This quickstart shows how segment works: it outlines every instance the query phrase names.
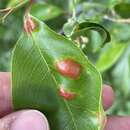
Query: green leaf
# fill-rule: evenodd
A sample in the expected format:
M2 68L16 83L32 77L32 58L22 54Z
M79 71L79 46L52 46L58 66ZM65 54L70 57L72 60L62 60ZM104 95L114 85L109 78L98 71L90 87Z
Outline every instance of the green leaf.
M69 0L44 0L46 3L57 6L58 7L62 9L67 10L69 7ZM40 0L42 1L44 1L42 0Z
M70 37L72 34L74 28L77 24L77 21L75 19L71 18L69 19L68 19L67 23L64 24L63 28L64 34L68 37Z
M111 44L111 43L106 47L104 48L102 53L100 55L98 60L97 61L96 66L98 70L103 72L104 71L108 69L113 65L115 64L115 63L120 57L123 53L127 46L127 44Z
M122 96L126 97L125 98L129 96L130 94L130 61L129 63L130 59L129 60L130 56L130 45L129 45L126 50L124 54L125 55L122 55L121 59L118 63L114 68L111 73L112 73L112 77L113 79L114 85L116 88L117 89L121 91ZM124 103L124 100L123 101Z
M111 38L110 39L110 34L109 33L104 27L99 24L90 22L85 22L81 23L76 26L75 27L73 30L73 32L71 36L72 41L73 40L77 40L76 39L82 36L84 37L88 37L88 34L91 30L96 31L99 33L102 38L102 45L103 45L107 42L109 42Z
M8 4L7 3L7 8L14 7L22 6L23 5L29 1L30 0L10 0Z
M52 19L58 16L63 13L63 10L53 5L52 5L42 2L38 3L33 5L30 13L34 16L37 17L37 18L45 21L46 20Z
M12 84L13 104L15 110L26 108L30 108L37 109L45 113L53 130L100 130L104 125L105 119L105 115L103 110L101 98L102 94L102 83L100 74L93 65L89 62L87 58L79 48L70 40L58 34L53 31L46 25L44 23L33 17L32 16L32 19L38 27L30 34L23 33L17 43L13 52L12 67ZM76 78L65 75L58 70L57 65L65 60L69 60L75 62L76 65L78 65L78 69L80 72ZM69 95L64 94L63 90L74 95L73 99L67 100L65 97ZM64 69L64 64L61 64L61 67L63 67L63 71L67 71L73 70L73 66L66 66L70 68L70 70ZM62 89L62 95L59 93Z
M114 6L114 8L115 12L120 16L123 18L130 18L130 12L129 14L130 10L130 3L120 3Z

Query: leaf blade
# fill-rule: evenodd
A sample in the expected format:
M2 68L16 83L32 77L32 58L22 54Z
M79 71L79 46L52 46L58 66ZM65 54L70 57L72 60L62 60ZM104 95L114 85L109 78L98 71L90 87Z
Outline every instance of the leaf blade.
M33 20L37 23L38 27L37 31L32 32L31 36L25 33L22 39L18 42L17 47L14 52L13 61L12 77L13 97L14 107L17 109L26 108L30 107L40 109L42 112L46 111L48 119L51 125L52 129L57 130L63 129L64 130L68 129L75 130L92 130L90 129L96 130L101 129L102 125L102 121L105 117L101 102L102 83L100 74L92 64L91 64L83 53L74 43L63 36L59 35L50 29L50 28L40 21L32 17ZM72 59L78 63L82 66L80 77L77 79L72 79L60 74L57 70L56 65L58 61L68 59ZM64 97L59 96L59 92L60 88L64 88L67 92L68 91L76 93L76 97L72 100L68 101L63 98ZM38 73L42 71L43 75L48 69L49 68L50 73L47 73L47 78L42 80L42 75ZM39 69L36 67L39 70L35 70L35 66L39 66L38 62L40 58L42 63ZM30 51L27 47L30 46L35 50L32 50L33 53L29 55ZM47 93L49 93L49 96L53 96L51 99L47 96L46 98ZM33 69L34 71L31 78L30 75ZM56 113L52 114L52 110L54 112L54 107ZM25 60L28 55L30 59ZM31 39L28 43L26 39ZM47 104L43 104L42 99ZM49 77L50 81L46 81ZM23 97L18 93L22 93ZM22 63L21 58L25 63ZM49 106L46 109L45 105ZM48 113L47 109L51 110ZM22 56L22 54L26 55L23 57ZM26 80L20 80L21 78ZM28 84L26 83L28 79ZM21 99L24 98L24 101ZM35 102L32 101L35 99ZM52 115L49 115L50 112ZM28 91L26 90L28 87Z
M98 70L102 72L108 69L114 64L115 64L115 63L120 57L123 53L127 46L127 44L111 44L100 56L96 63L96 68L97 66Z
M63 10L53 5L45 3L46 2L39 2L41 3L34 4L31 9L31 12L30 13L34 16L41 20L45 20L43 21L48 20L49 20L54 18L62 14L63 12Z

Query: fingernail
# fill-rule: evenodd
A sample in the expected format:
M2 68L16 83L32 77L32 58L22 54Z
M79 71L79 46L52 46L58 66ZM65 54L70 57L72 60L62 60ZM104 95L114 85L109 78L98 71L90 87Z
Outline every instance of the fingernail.
M34 110L31 110L27 112L24 112L18 116L18 117L11 125L11 129L9 130L49 130L49 126L47 120L44 115L39 112Z
M106 85L104 85L103 93L102 97L103 95L103 105L105 110L112 106L112 103L113 105L115 95L113 90L110 86Z

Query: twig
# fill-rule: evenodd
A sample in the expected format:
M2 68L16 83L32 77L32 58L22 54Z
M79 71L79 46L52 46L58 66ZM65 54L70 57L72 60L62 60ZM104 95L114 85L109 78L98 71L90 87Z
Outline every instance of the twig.
M18 8L27 2L27 0L26 0L22 2L13 7L2 9L0 9L0 13L5 13L5 14L0 20L2 20L2 22L4 22L7 16L11 13L16 9ZM30 0L30 1L31 1L32 0Z
M10 11L11 9L12 8L7 8L5 9L0 9L0 13L4 13Z
M13 10L13 8L9 10L8 11L0 20L2 20L2 22L3 24L6 18Z
M73 7L73 11L72 18L74 18L75 20L76 16L76 0L72 0L72 5L73 5L72 9Z
M34 0L29 0L29 4L25 12L25 17L28 17L29 15L29 13L34 2Z
M130 18L126 19L120 19L112 18L106 15L105 14L104 19L105 19L109 20L113 22L119 23L123 23L130 24Z

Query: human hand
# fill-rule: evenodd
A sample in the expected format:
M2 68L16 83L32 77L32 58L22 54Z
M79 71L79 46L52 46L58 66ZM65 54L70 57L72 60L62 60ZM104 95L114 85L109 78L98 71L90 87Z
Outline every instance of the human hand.
M46 118L43 114L36 110L22 110L17 112L13 112L13 110L11 98L11 94L10 79L10 73L2 73L1 71L0 76L0 119L0 130L49 130L49 126ZM108 116L107 124L106 125L105 130L130 130L130 117L112 116ZM103 105L105 110L106 110L111 106L114 101L114 93L111 87L104 85L102 97L103 97Z

